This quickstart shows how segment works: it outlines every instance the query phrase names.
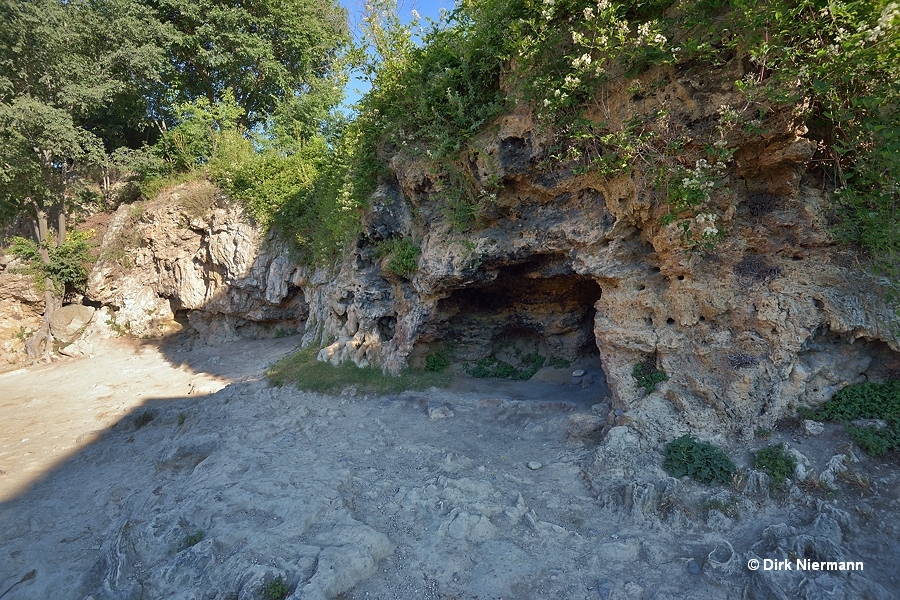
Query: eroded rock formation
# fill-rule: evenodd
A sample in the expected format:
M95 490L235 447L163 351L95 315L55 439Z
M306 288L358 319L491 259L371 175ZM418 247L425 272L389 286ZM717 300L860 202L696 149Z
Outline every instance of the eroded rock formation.
M307 320L306 304L298 286L299 269L281 252L264 243L264 236L240 208L227 203L207 181L181 185L147 204L123 205L114 215L101 247L99 260L90 276L88 294L89 299L112 308L115 326L141 337L166 336L189 326L210 342L294 332Z
M663 226L660 218L668 209L644 174L635 170L606 178L577 172L572 163L547 158L553 140L525 112L509 115L475 145L483 150L469 158L470 175L481 182L492 180L496 191L478 201L474 223L464 233L452 224L453 191L425 160L397 154L390 159L392 171L374 197L366 229L335 277L311 279L306 286L311 313L305 341L325 344L320 359L382 365L390 371L422 363L425 355L451 347L459 361L529 349L566 359L599 351L618 413L616 424L631 425L657 443L684 432L702 433L708 437L748 437L803 405L818 405L843 386L897 375L900 366L899 347L890 307L884 303L884 282L870 275L830 238L825 193L808 164L817 145L787 106L766 114L759 127L730 130L726 142L734 154L708 207L725 233L710 252L688 252L676 226ZM697 83L690 74L669 73L666 86L649 95L633 96L623 87L611 93L602 116L617 124L667 107L675 124L699 138L720 120L720 107L741 102L732 82L741 77L733 64ZM417 273L409 279L386 273L373 250L378 240L411 237L421 248ZM669 376L648 395L632 377L634 365L649 361Z
M428 356L440 352L461 363L493 357L513 364L534 353L560 362L598 355L609 381L615 417L608 425L631 426L656 444L686 432L746 439L802 405L820 404L844 385L896 376L900 369L900 352L892 308L885 304L883 283L859 266L855 256L830 238L826 194L810 163L817 145L790 107L772 107L750 127L722 128L723 108L747 103L731 83L742 76L738 62L698 75L687 70L647 74L646 93L634 94L622 82L589 117L613 129L667 110L667 126L689 140L705 140L715 130L731 156L715 174L719 184L703 210L715 215L715 230L724 233L709 251L686 250L684 230L661 219L671 208L648 172L635 168L601 176L576 160L552 156L565 136L540 126L524 108L505 117L476 141L456 180L421 157L384 150L391 169L373 196L363 231L338 265L315 269L299 266L241 210L206 183L185 184L151 202L121 207L113 218L90 282L89 299L112 308L115 326L140 336L167 335L188 325L212 341L302 331L305 343L321 347L319 359L396 370L423 366ZM380 241L409 238L420 248L416 272L408 277L391 273L377 249ZM648 394L631 376L635 365L644 363L669 377ZM460 200L458 181L469 181L480 196L474 201ZM699 141L686 155L702 155Z

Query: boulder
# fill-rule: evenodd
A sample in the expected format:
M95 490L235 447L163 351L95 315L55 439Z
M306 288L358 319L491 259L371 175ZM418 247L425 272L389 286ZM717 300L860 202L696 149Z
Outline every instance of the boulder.
M51 333L57 339L65 343L70 343L74 341L79 333L91 320L95 311L93 307L82 305L69 305L60 308L53 312L50 321Z

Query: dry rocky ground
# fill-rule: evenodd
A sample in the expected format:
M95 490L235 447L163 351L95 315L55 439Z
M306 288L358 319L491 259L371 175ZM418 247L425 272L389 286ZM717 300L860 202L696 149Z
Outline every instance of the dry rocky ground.
M592 386L580 387L567 380L517 383L457 380L453 388L375 397L348 391L335 397L270 387L262 377L266 366L295 347L297 337L188 349L114 340L91 357L20 369L0 375L0 531L0 598L11 599L258 599L279 576L295 598L395 599L666 598L894 598L900 596L900 503L896 459L873 460L852 449L837 425L814 437L803 437L800 424L782 423L772 441L786 441L809 458L808 471L819 475L848 458L849 470L835 478L836 494L794 483L773 496L752 472L741 487L712 488L660 476L658 452L615 458L622 463L658 465L628 478L605 475L627 471L614 463L616 439L630 434L619 426L602 442L598 434L572 435L573 423L606 422L609 410L601 372ZM748 571L751 558L802 559L865 561L863 573Z

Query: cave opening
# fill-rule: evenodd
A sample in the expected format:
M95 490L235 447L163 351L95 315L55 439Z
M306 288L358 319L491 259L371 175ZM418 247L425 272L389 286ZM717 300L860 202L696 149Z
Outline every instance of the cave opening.
M519 264L498 269L492 281L455 290L438 302L434 319L409 358L412 366L428 366L428 356L444 355L452 362L464 365L468 373L480 376L526 379L543 366L561 368L586 362L599 364L599 354L594 335L595 305L602 295L600 285L591 278L574 273L566 261L554 256L540 256Z

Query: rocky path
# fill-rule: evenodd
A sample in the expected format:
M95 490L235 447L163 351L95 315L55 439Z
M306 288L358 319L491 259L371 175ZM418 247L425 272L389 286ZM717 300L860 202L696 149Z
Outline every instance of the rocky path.
M0 524L0 598L8 599L261 599L270 583L280 577L295 599L343 599L743 598L748 588L740 554L754 541L750 535L645 518L635 519L638 491L621 508L599 501L583 477L597 440L566 436L572 414L605 414L602 390L555 384L494 385L376 397L347 393L336 398L269 387L260 377L265 365L290 349L297 340L279 340L201 349L179 355L150 346L122 347L97 357L0 376L3 412ZM841 536L841 526L829 516L818 519L819 535ZM859 597L881 597L885 587L865 584ZM751 521L743 527L758 534L762 525Z

